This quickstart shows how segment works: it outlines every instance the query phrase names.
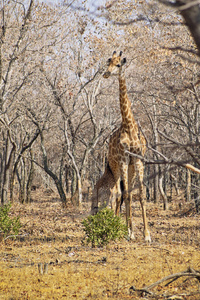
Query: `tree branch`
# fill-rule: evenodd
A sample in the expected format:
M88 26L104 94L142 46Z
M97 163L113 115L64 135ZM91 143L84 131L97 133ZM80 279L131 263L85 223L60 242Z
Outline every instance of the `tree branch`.
M163 278L152 284L141 289L137 289L133 286L129 289L132 291L139 292L140 295L146 294L155 295L153 292L149 291L151 289L158 285L159 285L165 281L170 280L177 280L177 279L185 276L192 277L196 278L199 282L200 280L200 271L195 270L190 267L188 269L182 272L177 273L169 275Z

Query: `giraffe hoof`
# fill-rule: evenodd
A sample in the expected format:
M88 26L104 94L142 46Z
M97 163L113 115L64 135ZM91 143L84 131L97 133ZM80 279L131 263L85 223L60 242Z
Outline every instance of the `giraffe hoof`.
M129 240L135 240L135 237L133 232L129 229L128 230L128 234Z
M151 243L151 239L150 232L148 231L146 232L145 233L145 241L149 243Z

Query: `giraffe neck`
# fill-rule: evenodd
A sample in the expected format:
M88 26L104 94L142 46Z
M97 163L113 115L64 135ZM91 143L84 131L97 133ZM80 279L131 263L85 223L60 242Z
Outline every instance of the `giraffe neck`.
M129 130L134 128L135 130L137 129L137 125L133 116L131 109L131 103L128 97L127 92L126 83L124 74L120 74L119 77L119 83L120 101L120 106L122 118L122 126L126 127Z

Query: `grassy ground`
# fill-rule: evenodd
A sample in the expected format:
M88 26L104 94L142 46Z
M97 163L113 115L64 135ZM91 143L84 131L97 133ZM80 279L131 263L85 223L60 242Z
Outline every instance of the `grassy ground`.
M17 239L8 238L0 243L0 299L108 299L142 299L139 294L132 291L130 287L135 286L138 290L168 275L186 270L189 266L200 271L200 219L193 209L189 210L189 205L183 205L182 210L177 210L175 201L168 212L163 212L162 208L148 203L148 217L152 239L152 243L148 245L143 242L141 210L138 201L133 204L134 211L135 231L136 241L129 242L125 240L110 244L106 247L93 249L89 246L83 245L82 241L84 234L82 229L81 220L86 217L91 206L85 203L81 211L71 206L63 208L53 194L49 195L39 192L33 192L33 202L29 205L22 205L15 202L12 208L12 214L21 216L23 227ZM157 286L152 290L158 297L154 296L150 299L166 299L170 295L178 295L176 299L200 300L200 285L197 280L186 277L177 280L166 286L166 282ZM48 274L40 274L37 267L40 262L43 266L48 263Z

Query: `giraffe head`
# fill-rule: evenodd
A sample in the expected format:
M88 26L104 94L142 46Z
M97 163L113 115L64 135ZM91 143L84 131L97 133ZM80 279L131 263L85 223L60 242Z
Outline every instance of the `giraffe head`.
M122 69L122 67L126 62L126 58L121 59L122 53L122 51L120 51L119 56L116 55L116 51L114 51L111 59L110 57L108 61L108 66L107 70L103 75L104 78L107 78L111 76L112 75L116 75L120 73Z

